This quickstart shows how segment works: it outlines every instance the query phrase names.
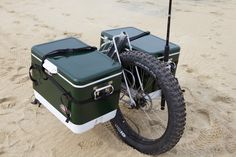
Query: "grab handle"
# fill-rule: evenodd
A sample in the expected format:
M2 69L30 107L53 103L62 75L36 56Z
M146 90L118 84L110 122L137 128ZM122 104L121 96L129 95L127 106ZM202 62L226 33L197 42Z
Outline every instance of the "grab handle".
M94 92L94 100L98 100L99 99L104 98L112 94L113 94L114 90L114 87L112 85L108 85L100 88L95 89Z

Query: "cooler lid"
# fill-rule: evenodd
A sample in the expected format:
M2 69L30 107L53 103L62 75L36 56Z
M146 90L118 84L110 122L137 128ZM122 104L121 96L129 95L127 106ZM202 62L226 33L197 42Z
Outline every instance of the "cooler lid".
M112 59L105 55L97 51L90 52L85 52L69 53L62 56L51 57L46 59L57 67L57 72L72 83L76 85L84 85L112 75L115 75L121 72L121 65L117 62L113 61ZM32 48L32 56L41 61L42 57L46 54L52 51L60 49L79 48L89 46L76 38L67 38L65 39L59 40L43 44L37 45Z
M165 47L166 42L165 40L151 34L146 36L145 36L135 40L131 42L132 47L136 50L148 53L152 54L150 55L158 56L158 57L163 55ZM126 32L129 36L130 38L140 34L144 32L144 31L141 30L133 27L123 27L125 28L120 28L116 29L106 30L101 33L102 36L106 36L110 40L114 37L112 36L118 35L122 32ZM170 53L176 53L180 51L180 47L177 45L173 43L170 43Z

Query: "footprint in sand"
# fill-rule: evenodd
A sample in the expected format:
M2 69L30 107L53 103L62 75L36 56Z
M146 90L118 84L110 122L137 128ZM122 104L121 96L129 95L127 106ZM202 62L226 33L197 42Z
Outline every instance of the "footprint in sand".
M182 12L184 10L177 8L173 10L177 11L175 12Z
M81 33L67 32L65 32L62 34L68 37L73 37L71 36L81 38L83 34Z
M20 21L16 20L18 21L13 21L14 24L20 24Z
M13 108L16 104L16 98L14 97L3 97L5 98L0 98L0 108L6 110L7 109L9 109Z
M24 66L19 66L17 69L18 72L22 70L22 69L26 69L25 68ZM27 49L27 48L26 47L26 49Z
M200 75L196 77L198 78L197 79L201 82L202 82L206 81L211 80L211 76L207 75Z
M15 68L11 67L5 67L4 69L4 66L0 74L0 77L4 77L5 76L9 73Z
M225 145L226 150L230 153L232 153L236 152L236 143L234 138L231 137L233 136L229 136L229 138L225 141L227 141Z
M224 137L223 129L220 126L218 122L214 113L207 111L209 110L203 109L199 109L201 110L197 110L198 122L198 132L193 132L198 134L191 140L185 143L184 143L177 145L177 149L180 154L190 154L193 156L201 156L201 154L205 154L209 151L212 153L218 153L224 149L224 146L220 144ZM188 124L191 125L193 124Z
M181 65L181 66L186 69L184 70L188 73L193 73L194 71L194 69L193 69L186 64L185 64Z
M0 150L0 155L6 154L5 153L1 148Z
M28 74L16 74L14 75L9 79L14 82L15 80L16 84L18 84L23 83L29 80L28 76L26 75Z
M107 25L112 28L116 28L120 27L120 25Z
M37 17L33 16L32 15L33 21L38 22L39 20Z
M151 5L156 5L154 4L156 3L147 1L143 3L146 3L144 4Z
M89 17L85 18L90 21L94 21L95 19L96 18Z
M91 140L83 141L79 142L78 145L81 149L91 149L93 147L99 147L103 145L103 141L100 139L93 139L95 140Z
M224 57L228 57L228 55L224 53L220 53L221 56Z
M34 27L32 30L33 31L38 31L43 28L44 29L50 30L54 30L54 28L50 26L43 24L36 23L38 24L34 24L35 29ZM36 18L33 20L39 22L37 18Z
M115 2L120 3L126 4L131 2L127 0L118 0Z
M188 73L193 73L195 71L191 68L187 68L186 71Z
M199 127L203 129L208 128L209 128L211 120L210 117L209 111L208 111L204 109L199 109L201 110L197 110L196 115L197 113L198 121L201 125Z
M209 12L209 13L216 16L221 16L225 14L222 12L216 11L213 11Z
M222 45L222 42L218 41L216 41L217 46L218 45Z
M104 122L106 123L102 123L103 127L105 128L110 132L115 135L116 135L116 131L115 130L110 122Z
M125 151L129 150L129 146L128 148L127 145L123 143L116 131L113 127L110 122L105 122L107 123L103 123L102 126L98 126L96 130L94 131L99 135L99 139L103 139L103 141L108 141L106 142L110 143L110 148L113 148L119 151ZM119 147L116 146L119 145Z
M200 56L204 58L210 58L212 56L209 54L201 54Z
M0 144L3 144L7 138L7 133L1 130L0 131Z
M10 53L13 55L11 56L16 56L18 52L17 51L17 47L14 47L14 46L10 48ZM12 59L8 59L8 61L15 61L17 59L14 58L10 58Z
M17 13L13 10L9 10L11 11L8 11L8 13Z
M43 25L40 25L41 28L45 28L50 30L54 30L54 28L47 25L41 24Z
M189 13L193 11L190 10L184 10L182 11Z
M216 32L215 35L216 37L220 37L221 35L221 33Z
M17 69L16 75L15 73L10 79L10 81L15 82L17 84L25 83L25 82L29 80L28 73L25 72L25 69L27 69L23 66L19 66Z
M55 34L45 34L44 37L48 39L54 39L58 36Z
M63 16L67 16L67 17L71 15L68 13L62 13Z
M231 104L235 103L235 100L231 97L224 95L226 96L222 95L219 95L214 97L213 96L212 101L217 102L221 102L222 104L222 102L227 104Z
M15 59L8 59L8 61L4 60L5 59L0 59L0 68L1 66L0 78L4 77L9 75L14 68L11 66L8 65L14 65L15 61Z

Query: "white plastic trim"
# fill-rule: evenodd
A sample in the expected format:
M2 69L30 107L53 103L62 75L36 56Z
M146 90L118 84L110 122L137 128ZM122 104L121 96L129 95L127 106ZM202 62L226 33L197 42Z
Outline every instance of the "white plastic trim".
M120 75L123 73L122 72L115 74L101 79L84 85L76 85L71 82L59 73L57 73L58 75L59 76L67 82L72 86L75 88L84 88L98 83L109 79ZM41 62L41 58L40 60L37 56L36 57L33 53L32 56Z
M161 97L161 90L157 90L153 92L148 94L149 95L151 99L155 99ZM149 97L147 96L144 97L147 99L149 99Z
M58 73L57 68L55 65L48 60L46 59L44 62L43 66L46 70L52 74L57 74Z
M180 52L175 52L177 53L172 53L168 55L171 56L172 56L180 54ZM157 58L160 59L165 58L162 56L160 57Z
M66 121L66 117L62 114L56 109L44 98L36 91L34 89L34 94L36 99L41 103L55 116L65 125L74 133L79 134L87 131L91 129L96 125L100 123L103 123L108 121L115 117L116 113L117 110L114 110L102 116L88 122L84 124L80 125L73 124L73 123L69 121L68 123L64 122Z

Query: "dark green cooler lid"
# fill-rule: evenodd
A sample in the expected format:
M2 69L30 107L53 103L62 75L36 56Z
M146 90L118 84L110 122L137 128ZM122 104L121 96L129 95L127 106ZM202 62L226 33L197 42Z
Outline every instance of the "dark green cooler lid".
M62 56L51 57L47 59L57 67L58 73L67 79L72 83L76 85L85 85L103 78L111 76L121 72L121 65L117 62L114 61L107 56L97 51L91 52L85 52L69 53ZM56 41L43 44L37 45L32 48L32 55L41 60L44 55L52 51L60 49L79 48L89 46L76 38L68 38Z
M134 49L140 51L145 52L158 57L163 55L165 47L166 42L165 40L151 34L140 38L133 41L131 41L131 44ZM111 40L113 37L113 36L118 35L122 32L126 32L129 36L131 38L140 34L144 32L144 31L141 30L133 27L123 27L125 28L121 28L103 31L101 34L102 36L106 36L107 38ZM175 53L180 51L180 47L177 45L173 43L170 43L170 53Z

